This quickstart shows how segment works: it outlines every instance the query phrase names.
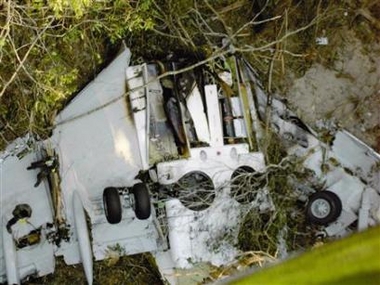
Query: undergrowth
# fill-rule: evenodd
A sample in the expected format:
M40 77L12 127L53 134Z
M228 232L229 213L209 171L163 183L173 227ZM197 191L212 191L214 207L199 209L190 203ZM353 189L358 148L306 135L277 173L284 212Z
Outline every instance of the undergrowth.
M306 224L304 210L304 205L298 201L298 197L295 192L294 181L301 181L308 178L309 173L306 172L302 166L302 162L295 159L284 163L280 162L285 160L286 155L283 148L282 143L278 137L271 133L268 149L268 164L282 165L274 169L268 168L265 174L267 178L265 186L268 190L274 206L272 210L261 212L257 208L253 208L246 216L239 232L238 243L241 250L246 251L261 251L276 257L280 249L281 239L285 240L285 247L288 252L304 248L310 247L314 241L312 237L312 232L306 228Z
M101 261L94 262L94 285L110 284L111 285L127 284L146 285L144 284L160 285L164 283L162 282L153 257L149 254L139 254L141 255L124 256L111 261L108 259ZM83 268L81 264L69 266L66 265L62 259L56 259L56 266L54 274L35 279L31 279L22 284L36 285L41 284L59 285L64 284L85 284L85 278Z

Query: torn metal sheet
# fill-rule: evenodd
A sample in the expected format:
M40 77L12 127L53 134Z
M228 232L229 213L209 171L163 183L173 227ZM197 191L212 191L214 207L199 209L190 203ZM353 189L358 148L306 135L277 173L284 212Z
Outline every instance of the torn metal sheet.
M0 155L1 190L0 281L18 285L29 275L43 276L54 271L54 256L62 256L67 264L83 263L88 284L93 282L92 260L101 260L117 254L127 255L145 252L153 252L164 279L173 284L181 284L187 273L198 269L207 273L207 265L219 266L228 264L240 254L236 246L238 232L246 212L254 208L261 212L273 210L274 206L267 188L249 189L243 184L234 184L243 173L265 174L266 169L264 155L260 151L264 134L260 121L268 121L285 143L288 154L302 159L304 167L312 170L314 177L324 188L318 192L310 185L294 184L300 200L309 201L307 211L321 227L326 235L339 237L380 223L380 155L344 130L332 131L333 140L325 142L320 139L317 132L302 122L281 100L274 98L269 102L255 71L243 58L233 58L236 75L227 70L218 73L207 68L181 72L186 62L159 62L130 66L130 52L127 48L83 90L72 101L58 116L52 136L44 142L19 138ZM174 75L163 77L163 70L177 71ZM34 169L26 169L38 161L42 164ZM53 167L47 163L56 160ZM287 251L281 244L283 255Z
M104 214L103 189L108 186L131 188L136 182L136 176L143 167L141 158L135 150L139 147L135 127L125 97L125 74L130 58L130 51L126 49L84 89L70 103L58 116L52 137L44 142L34 142L34 148L27 148L27 155L20 159L17 157L22 140L17 141L1 154L1 212L2 230L0 258L0 283L8 280L8 284L18 284L29 275L43 276L54 271L54 256L63 256L67 264L83 263L88 283L92 285L92 259L105 259L112 248L119 247L125 250L125 255L157 250L159 237L158 232L152 221L155 215L154 210L148 220L137 219L128 199L122 202L123 218L119 225L115 226L108 223ZM54 151L58 161L56 172L46 171L48 177L43 177L42 183L35 187L36 177L45 168L27 169L32 163L45 158L50 148ZM23 219L12 225L12 235L4 228L12 218L12 210L19 204L28 204L32 209L32 217ZM30 239L35 238L35 242L28 241L25 247L12 252L12 242L16 247L21 225L28 226L22 234ZM59 197L54 197L50 191L53 184L59 185L60 191ZM30 225L37 229L41 229L39 235L33 234ZM88 229L84 214L84 209L91 222ZM3 235L8 246L4 248ZM57 201L61 202L56 212ZM58 220L56 213L61 213Z
M358 230L362 230L368 227L380 223L380 155L360 140L344 130L330 130L331 142L323 142L317 133L304 123L280 100L275 98L268 104L267 96L264 91L253 68L245 61L241 68L248 70L250 79L255 85L255 93L258 104L258 111L262 119L265 119L267 107L271 110L269 121L272 127L280 136L287 146L287 150L290 155L295 155L303 160L303 165L314 172L315 177L325 189L332 192L338 197L340 206L343 210L335 219L333 223L326 222L325 232L330 236L340 237L351 232L353 222L358 221ZM370 194L372 203L368 202ZM326 206L332 206L329 201Z

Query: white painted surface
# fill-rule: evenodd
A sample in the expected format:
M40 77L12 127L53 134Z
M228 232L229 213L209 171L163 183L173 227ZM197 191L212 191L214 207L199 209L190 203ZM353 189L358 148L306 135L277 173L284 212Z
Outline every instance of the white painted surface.
M216 188L220 187L230 180L233 171L242 166L247 165L258 171L264 170L264 158L262 153L248 153L248 145L244 144L239 145L228 145L220 147L214 147L195 148L191 149L191 158L159 163L157 166L157 171L159 182L164 185L176 182L187 173L194 171L201 171L208 175L212 180Z
M348 168L360 177L364 178L372 183L372 185L378 185L378 191L380 195L380 168L375 165L380 162L380 155L373 150L358 139L349 133L345 131L338 131L333 142L332 150L337 159L342 163L342 165Z
M157 249L156 239L157 235L150 220L142 221L130 218L135 215L130 208L123 208L122 221L116 225L107 224L103 208L102 197L104 188L111 186L120 187L132 187L136 182L135 177L143 166L139 149L139 143L136 130L131 113L126 102L127 98L121 98L126 91L126 74L133 71L128 68L131 52L127 49L122 53L87 86L58 116L57 120L58 124L54 130L51 140L56 148L59 157L61 180L61 185L64 201L64 207L69 225L74 223L74 212L72 200L73 193L77 192L92 223L91 227L92 239L92 249L96 260L106 258L108 246L114 246L118 244L125 250L126 254L134 254ZM75 245L66 245L65 249L59 252L70 262L75 262L77 256L72 252L79 248ZM99 109L80 118L66 123L61 123L91 109ZM72 238L74 244L78 233L72 232ZM104 103L112 101L115 102L102 108Z
M342 236L349 232L348 226L359 218L359 230L379 222L380 204L380 170L377 165L380 163L380 155L353 135L343 130L337 131L331 146L319 140L317 134L312 130L310 130L312 134L307 133L290 121L284 118L294 115L283 102L274 98L272 103L271 116L272 124L278 133L282 136L287 132L292 134L295 137L306 138L308 142L307 148L295 143L288 147L288 153L293 154L303 159L303 165L314 172L315 176L324 188L337 194L342 202L343 211L340 217L333 223L326 228L327 235L331 235ZM256 95L259 106L259 111L264 117L267 99L265 94L258 84L256 84ZM371 193L371 203L368 203L368 198L366 193L368 188L372 188ZM252 81L257 82L256 76L252 71L249 75Z
M15 245L13 241L13 238L11 234L7 232L7 231L3 226L2 231L2 240L3 246L2 248L4 257L3 259L6 270L6 275L8 284L20 284L20 276L18 267L18 263ZM6 224L6 222L3 223Z
M205 112L203 106L201 94L197 86L195 86L190 94L186 99L188 109L190 114L193 121L197 136L199 141L210 143L210 136L209 127Z
M136 130L126 104L125 97L108 106L79 119L55 127L51 140L58 151L61 179L61 187L65 202L66 212L70 219L72 204L70 200L74 191L78 191L86 210L91 218L96 218L95 206L92 202L101 199L104 188L108 186L132 186L135 177L141 167L141 162L137 138ZM83 113L83 106L88 104L95 109L105 102L118 98L125 93L125 72L129 63L130 53L127 49L121 54L88 85L58 116L57 122L59 123L69 118Z
M175 264L172 259L171 253L172 252L168 251L163 252L159 251L160 252L155 252L153 253L158 267L162 277L170 283L168 284L178 284L178 276L176 275L175 268Z
M347 235L347 227L357 220L358 216L352 212L343 210L339 218L334 222L327 227L326 226L325 230L328 236L334 236L338 235L343 236Z
M234 245L236 241L242 219L243 209L236 201L228 197L218 197L208 209L198 212L186 209L178 199L173 199L166 202L166 206L169 230L169 238L172 258L177 268L191 268L194 263L203 262L209 262L215 266L219 266L227 264L235 258L238 252ZM225 237L231 234L229 238Z
M229 184L232 174L238 167L249 166L258 171L262 171L265 166L263 153L249 153L247 143L238 145L227 145L219 147L195 148L191 149L191 158L187 159L161 163L157 165L158 177L160 183L165 185L177 182L184 175L193 171L199 171L205 173L212 181L215 188L215 199L209 208L201 211L193 211L187 208L177 199L171 199L165 203L169 229L169 239L171 256L176 268L191 268L193 263L202 262L208 262L218 266L231 262L236 256L238 251L235 247L238 232L245 208L230 196Z
M207 109L207 113L209 124L210 142L210 146L214 147L218 147L223 145L223 133L221 116L220 112L218 96L217 89L217 85L207 85L203 88L205 88L205 92Z
M117 225L106 224L101 200L103 189L108 186L132 186L135 182L135 176L144 165L140 155L136 129L124 98L121 98L125 92L125 73L129 64L130 52L126 50L92 82L58 115L56 128L51 139L59 155L60 169L64 208L69 224L76 222L76 230L71 231L71 243L65 245L57 252L74 264L78 260L77 251L87 250L82 256L89 256L89 248L81 240L84 235L78 224L83 224L84 211L77 216L79 204L71 201L74 192L82 202L92 220L93 248L95 259L104 259L110 246L120 245L129 254L157 250L158 235L151 219L141 221L136 219L132 210L124 204L122 222ZM228 183L234 170L239 166L248 165L259 171L264 170L264 159L262 154L249 154L247 145L233 145L223 146L223 136L216 85L210 85L205 87L208 109L210 140L212 147L191 149L191 158L158 164L158 179L163 185L175 182L184 175L192 171L203 171L212 179L218 191L215 200L209 209L199 212L195 212L185 208L179 200L175 199L166 202L170 234L169 232L172 256L177 266L186 268L191 265L190 260L194 262L210 262L216 265L224 264L236 255L236 249L229 243L213 244L210 239L210 234L215 242L215 236L224 234L226 229L237 233L241 209L237 202L229 197ZM33 207L33 213L30 222L37 226L52 221L51 211L44 182L37 188L33 187L37 170L26 171L26 167L37 158L30 154L20 161L6 151L7 155L2 155L0 160L1 174L1 221L8 221L12 210L18 203L27 203ZM338 221L326 229L330 235L340 234L350 224L358 218L355 213L363 211L371 213L372 217L363 216L364 221L380 220L379 194L375 193L369 211L367 211L368 202L359 203L365 186L358 178L343 172L340 168L325 175L320 170L325 157L322 149L325 145L317 143L314 139L312 146L316 151L306 159L305 165L316 171L317 175L325 180L330 190L338 194L342 201L344 210ZM17 273L22 277L35 269L42 275L50 273L54 270L54 254L53 247L43 235L41 244L17 252L7 256L8 273L17 282ZM344 133L338 133L333 149L327 149L328 157L338 157L341 163L351 168L360 165L362 173L367 174L378 159L377 154L369 153L367 148L354 140L348 140L350 136ZM273 102L275 116L283 115L286 110L284 105L278 101ZM4 253L0 251L0 282L4 281L5 272ZM4 222L2 223L1 248L8 248L9 236L4 235ZM306 154L311 148L298 150L297 154ZM282 126L289 123L282 120ZM92 275L88 268L87 275ZM360 225L364 228L365 221Z
M124 206L122 215L123 219L119 224L112 225L106 222L105 217L103 221L98 220L98 223L92 227L93 244L93 251L95 260L101 260L108 257L113 248L117 247L122 249L125 254L128 255L157 250L158 234L152 220L155 216L154 210L153 210L150 218L146 220L138 220L135 215L132 209Z
M75 228L77 235L81 260L84 269L87 282L90 285L92 285L93 279L93 264L92 260L93 260L90 241L85 214L82 203L80 197L76 191L73 194L72 200L74 211L74 220Z
M242 117L243 115L243 111L240 98L238 97L231 97L230 100L231 104L232 112L233 117Z
M358 231L362 231L368 228L369 222L369 212L371 207L370 198L370 194L369 189L367 189L363 192L362 196L361 207L359 211L358 226Z
M147 102L147 87L144 85L147 83L146 79L147 75L146 64L142 65L129 67L128 66L126 72L128 89L130 90L129 98L131 106L133 119L137 134L138 143L138 147L140 154L141 162L143 169L149 169L149 124L148 119L149 109L149 105Z
M239 118L241 119L233 119L233 123L236 137L247 137L247 132L244 120L244 119Z
M16 238L28 233L33 228L43 227L48 223L52 223L52 211L47 195L48 191L43 181L38 187L34 187L38 170L28 170L26 169L32 162L37 160L36 154L31 153L20 159L19 159L11 153L17 154L25 147L19 139L14 144L10 145L0 156L0 201L1 205L0 218L1 223L0 248L0 282L5 282L6 274L6 267L13 280L18 275L20 279L24 278L31 269L39 272L40 276L54 272L54 256L53 245L47 241L43 229L40 243L32 246L28 246L16 251L12 250L14 245L12 237ZM6 224L12 217L12 210L19 204L28 204L32 209L32 216L28 219L28 223L19 222L12 226L12 235L9 235L6 229ZM13 270L17 266L17 273ZM4 251L5 247L8 251Z

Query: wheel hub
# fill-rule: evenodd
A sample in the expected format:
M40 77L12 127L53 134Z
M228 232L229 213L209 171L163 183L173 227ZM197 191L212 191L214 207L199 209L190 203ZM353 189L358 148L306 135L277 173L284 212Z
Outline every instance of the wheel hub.
M323 199L317 199L312 203L311 208L311 213L316 217L321 219L327 217L329 214L331 210L331 206L330 206L329 202Z

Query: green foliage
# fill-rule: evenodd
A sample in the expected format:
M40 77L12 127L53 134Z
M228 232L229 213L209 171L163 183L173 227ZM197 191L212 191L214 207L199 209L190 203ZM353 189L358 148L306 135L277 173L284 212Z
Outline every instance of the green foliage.
M68 71L63 65L57 65L46 71L36 72L36 80L42 85L45 90L44 94L38 97L34 105L34 110L37 116L44 116L48 115L51 110L57 109L62 101L70 95L77 89L78 69L74 68Z
M4 9L0 11L0 59L2 63L0 67L0 125L1 129L0 148L16 137L28 132L36 133L43 137L47 135L57 110L87 82L91 79L102 66L107 58L116 52L121 40L128 34L149 30L155 26L152 16L153 0L143 0L136 2L119 0L107 1L79 0L61 0L45 1L41 0L23 1L10 1L3 5Z
M74 13L75 17L80 18L81 18L86 10L86 8L90 6L91 5L93 1L91 0L50 0L48 3L49 7L53 10L55 17L60 18L64 17L67 12L67 11L72 12ZM41 1L39 0L34 0L34 2L41 3Z
M150 15L153 3L152 0L140 0L137 6L133 6L130 1L116 0L111 2L107 1L96 1L89 10L89 14L94 18L94 25L92 25L91 30L96 33L107 33L108 36L113 43L125 37L128 32L132 32L145 31L154 28L154 23Z
M313 232L310 228L306 228L305 216L303 207L297 204L297 196L295 192L293 181L302 181L308 178L310 174L302 167L302 163L293 159L291 161L285 160L286 155L281 142L277 137L270 133L271 138L268 147L269 163L278 166L266 168L267 170L262 176L267 177L263 181L261 187L267 187L274 207L271 211L261 212L257 209L253 209L246 215L238 236L238 243L240 248L244 251L260 251L265 252L273 256L278 252L280 242L283 238L286 244L287 250L292 251L310 247L313 242Z

